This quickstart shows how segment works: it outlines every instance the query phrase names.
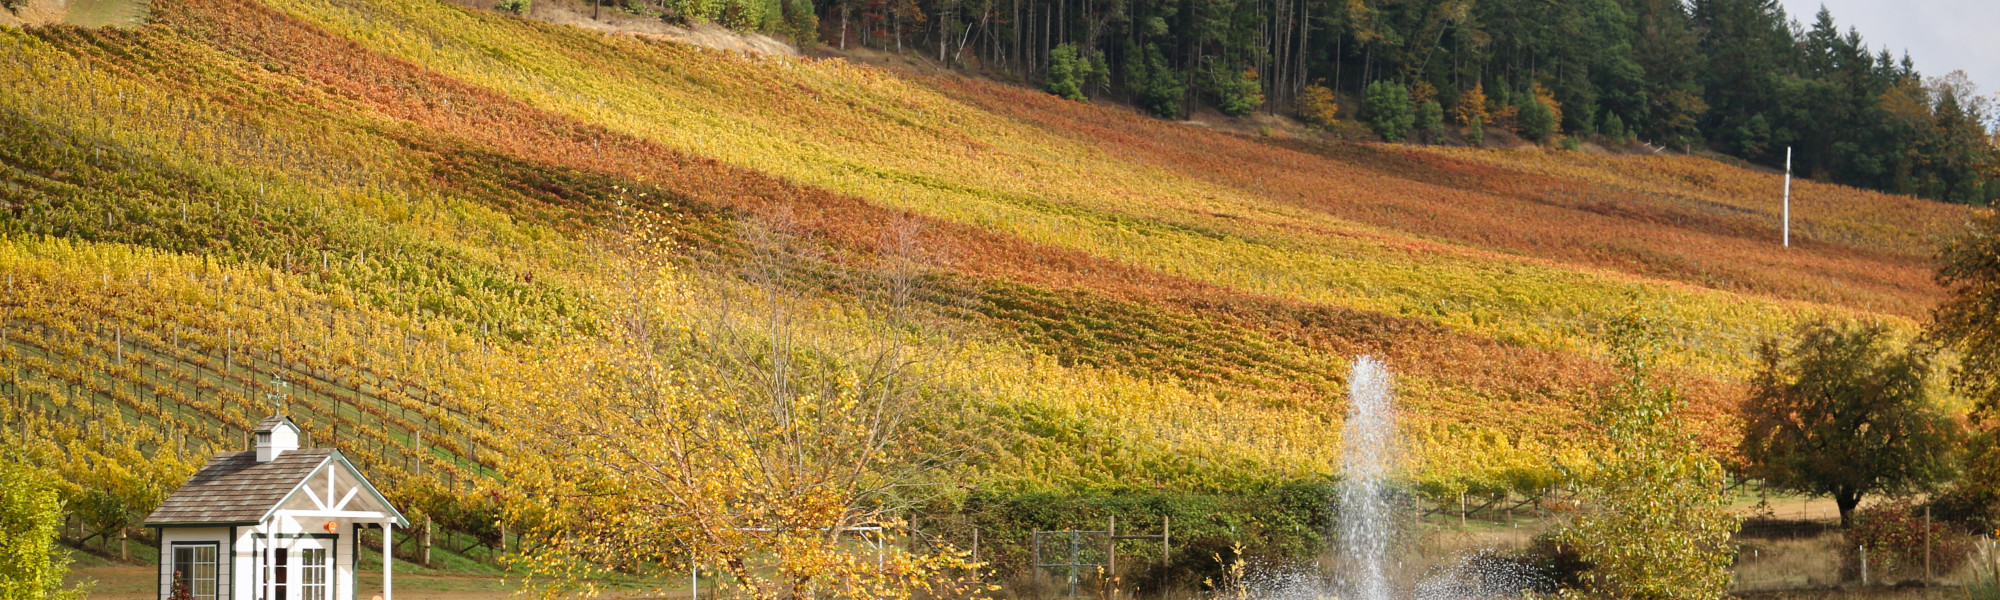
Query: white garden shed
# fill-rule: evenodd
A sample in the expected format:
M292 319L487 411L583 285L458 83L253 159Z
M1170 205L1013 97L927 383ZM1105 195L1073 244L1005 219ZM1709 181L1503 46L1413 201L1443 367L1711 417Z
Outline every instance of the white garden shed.
M391 542L393 527L408 527L408 520L336 449L300 449L300 429L284 416L272 416L258 424L255 450L217 454L144 521L146 526L158 529L160 544L158 598L168 600L182 587L193 600L354 600L364 597L357 591L359 532L367 527L382 529L382 599L391 600Z

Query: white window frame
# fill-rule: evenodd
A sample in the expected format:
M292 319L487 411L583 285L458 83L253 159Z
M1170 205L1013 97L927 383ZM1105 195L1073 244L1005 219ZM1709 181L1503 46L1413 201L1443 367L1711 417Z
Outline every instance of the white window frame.
M299 600L332 600L334 566L332 562L333 556L332 548L299 548L297 553L300 594ZM317 561L312 558L314 553L319 555Z

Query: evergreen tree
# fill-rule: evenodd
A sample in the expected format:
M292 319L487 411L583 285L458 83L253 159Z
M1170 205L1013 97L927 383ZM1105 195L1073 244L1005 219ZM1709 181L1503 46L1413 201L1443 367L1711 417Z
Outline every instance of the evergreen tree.
M1365 100L1373 81L1388 80L1405 85L1413 118L1427 98L1438 101L1452 124L1469 125L1476 115L1489 125L1517 132L1531 93L1551 110L1550 138L1565 132L1586 137L1617 119L1624 137L1685 150L1704 147L1776 168L1792 146L1798 171L1809 178L1971 204L2000 200L2000 158L1992 151L1990 107L1976 106L1963 94L1946 103L1909 60L1868 47L1853 28L1844 28L1824 9L1797 30L1776 0L1407 0L1353 3L1346 0L1074 0L1021 0L1010 5L983 0L899 0L885 3L822 2L820 17L904 26L870 42L884 48L965 46L985 67L1001 69L1070 98L1112 93L1153 114L1175 118L1202 100L1229 114L1246 114L1265 100L1302 107L1313 81L1326 80L1330 95L1355 94ZM1189 94L1186 86L1199 83L1202 94ZM908 36L943 36L922 42Z
M1427 138L1433 142L1443 139L1446 132L1441 105L1435 100L1425 100L1418 105L1415 118L1415 123L1418 130L1424 133Z
M1519 124L1521 136L1538 143L1547 141L1555 134L1556 117L1548 104L1542 100L1531 96L1525 98L1523 103L1519 106Z
M1051 51L1049 68L1045 76L1043 91L1075 101L1088 101L1082 89L1088 76L1094 71L1088 59L1080 56L1075 45L1068 44L1058 46Z
M1407 89L1396 83L1384 80L1370 84L1366 89L1363 104L1363 119L1384 141L1399 142L1404 140L1414 124L1415 119Z
M1258 81L1255 69L1226 70L1215 83L1220 100L1218 108L1226 115L1239 118L1247 115L1263 104L1264 99L1261 85Z
M1615 113L1608 113L1605 118L1605 122L1600 131L1605 137L1615 143L1621 142L1625 139L1626 131L1624 121Z
M1157 46L1147 44L1142 51L1134 54L1128 62L1128 83L1135 91L1138 104L1153 115L1162 118L1177 118L1181 111L1181 101L1185 91L1181 73L1170 67Z

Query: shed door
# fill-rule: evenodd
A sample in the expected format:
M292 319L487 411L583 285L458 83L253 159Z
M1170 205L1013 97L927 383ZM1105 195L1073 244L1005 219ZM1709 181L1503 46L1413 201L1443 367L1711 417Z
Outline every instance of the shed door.
M299 557L298 561L300 600L332 600L332 591L331 580L333 568L329 549L321 547L303 547L298 549Z
M311 538L275 539L267 552L264 600L334 600L333 580L333 539Z

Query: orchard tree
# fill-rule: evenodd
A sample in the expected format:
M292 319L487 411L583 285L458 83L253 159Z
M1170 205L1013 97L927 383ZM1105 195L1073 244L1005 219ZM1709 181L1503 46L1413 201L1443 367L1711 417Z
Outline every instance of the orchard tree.
M68 570L69 558L55 543L63 520L63 510L59 492L51 484L57 476L29 467L22 458L9 453L0 453L0 600L81 600L84 596L83 589L62 589L62 582Z
M1952 454L1958 435L1957 424L1936 405L1930 390L1931 360L1925 349L1893 347L1889 329L1879 323L1847 324L1813 322L1800 327L1793 341L1767 340L1759 349L1760 364L1742 413L1746 421L1741 446L1750 474L1780 487L1814 495L1830 495L1839 507L1843 527L1850 525L1853 512L1865 495L1929 490L1950 477L1954 470Z

